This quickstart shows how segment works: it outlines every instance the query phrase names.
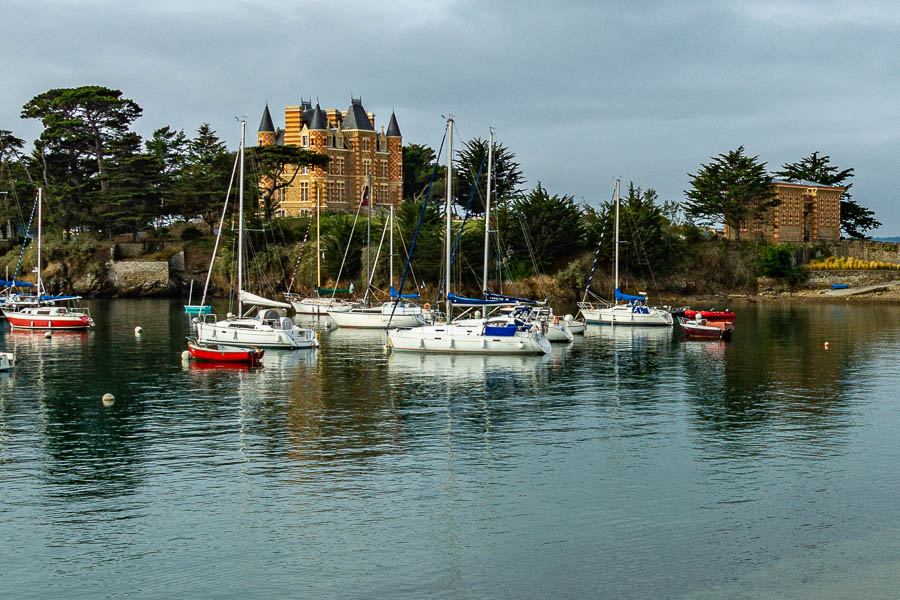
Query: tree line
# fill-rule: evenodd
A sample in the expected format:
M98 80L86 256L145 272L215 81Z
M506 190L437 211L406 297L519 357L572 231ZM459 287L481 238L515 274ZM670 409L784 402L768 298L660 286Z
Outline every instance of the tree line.
M45 222L59 231L87 233L105 237L169 224L177 220L215 225L234 171L236 155L208 124L201 124L192 135L161 126L146 141L131 129L143 109L119 90L96 86L48 90L25 103L21 117L40 120L43 128L31 151L9 130L0 130L0 191L7 191L2 221L25 223L36 186L45 188ZM684 201L661 200L655 190L630 182L622 196L620 260L632 270L675 271L692 243L705 237L702 226L723 222L737 229L740 222L762 214L777 202L772 186L773 177L847 188L841 199L841 226L845 236L860 237L880 225L872 211L860 206L850 194L854 169L834 166L827 155L815 152L772 173L757 156L748 156L743 146L713 157L690 176ZM513 151L497 142L493 149L492 204L492 277L513 279L541 272L550 273L600 244L601 263L611 263L614 212L611 198L591 206L577 204L571 195L554 193L538 182L532 189L524 189L525 177ZM430 194L416 253L422 276L435 282L439 277L446 170L433 148L418 143L403 146L403 203L398 209L398 222L410 241L426 194ZM326 166L328 157L293 146L248 147L245 194L250 198L247 217L271 226L277 219L280 191L292 183L303 166ZM481 215L485 209L487 139L475 138L464 143L454 156L454 204L458 230L466 214ZM483 220L471 218L461 239L456 269L461 280L476 282L481 274ZM353 215L334 215L327 219L322 233L331 260L348 241Z

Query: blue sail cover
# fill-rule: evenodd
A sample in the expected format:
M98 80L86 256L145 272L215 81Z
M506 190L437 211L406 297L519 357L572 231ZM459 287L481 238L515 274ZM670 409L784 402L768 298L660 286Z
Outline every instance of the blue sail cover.
M419 293L409 294L405 294L399 295L396 289L392 285L390 288L390 294L391 298L398 298L398 297L410 299L419 297Z
M539 302L535 300L499 294L485 289L483 293L485 299L494 302L511 304L513 303L536 304Z
M9 287L32 287L35 285L32 283L22 281L12 280L0 280L0 286Z
M43 295L39 297L41 301L60 301L73 300L80 299L80 296L55 296Z
M452 303L462 305L480 306L487 305L498 305L509 304L510 300L505 300L477 299L460 296L450 293L448 297Z
M617 287L615 290L615 297L617 301L628 301L645 302L646 298L643 296L638 296L623 294Z

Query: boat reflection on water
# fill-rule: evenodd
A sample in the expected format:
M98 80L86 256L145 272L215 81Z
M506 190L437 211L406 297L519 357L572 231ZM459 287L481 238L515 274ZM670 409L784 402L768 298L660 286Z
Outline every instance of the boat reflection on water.
M387 362L392 377L399 376L406 380L419 379L453 381L480 381L498 377L511 379L521 376L532 377L543 367L554 360L554 354L542 355L479 355L457 354L430 354L414 352L392 352Z
M618 347L624 344L641 344L651 347L660 347L670 344L673 338L673 330L669 327L645 326L619 326L588 324L585 331L585 339L593 341L598 340L605 340L614 344Z
M89 347L92 334L92 330L53 330L48 332L52 335L47 336L48 331L42 330L13 329L6 332L6 338L13 348L8 351L13 351L18 355L20 350L25 353L47 347L59 348L64 347Z
M322 334L322 338L327 341L329 349L342 348L361 347L370 348L383 346L387 343L386 330L382 329L340 328L332 324L330 330Z

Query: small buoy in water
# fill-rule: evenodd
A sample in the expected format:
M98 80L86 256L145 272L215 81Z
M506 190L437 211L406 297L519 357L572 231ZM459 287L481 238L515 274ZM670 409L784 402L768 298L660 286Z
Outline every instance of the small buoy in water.
M44 336L46 338L51 338L52 336L52 332L47 330Z
M112 393L107 393L102 396L102 402L104 406L110 406L115 403L115 398Z
M195 317L191 319L191 321L194 325L195 324L199 322L199 319L196 317Z
M331 327L331 323L330 321L326 321L324 324L326 328L330 328Z
M181 353L181 357L182 361L186 362L190 360L190 353L187 349Z
M825 342L824 343L824 347L826 350L828 349L830 345L828 341L827 341Z
M136 326L134 330L135 335L141 335L142 331L142 327L140 326Z

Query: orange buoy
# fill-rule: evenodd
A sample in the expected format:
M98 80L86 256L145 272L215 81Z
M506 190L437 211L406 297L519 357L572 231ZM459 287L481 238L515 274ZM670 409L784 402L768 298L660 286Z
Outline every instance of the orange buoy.
M828 341L827 341L825 342L824 343L824 347L826 350L828 349L830 345Z

